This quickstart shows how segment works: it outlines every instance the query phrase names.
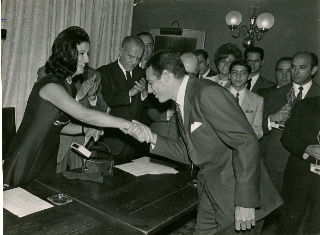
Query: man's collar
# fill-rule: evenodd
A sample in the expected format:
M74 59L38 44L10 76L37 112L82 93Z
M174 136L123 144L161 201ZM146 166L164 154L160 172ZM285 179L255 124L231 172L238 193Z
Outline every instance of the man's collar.
M118 64L121 70L122 70L125 76L126 72L126 71L120 62L119 58L117 61L118 61ZM132 71L130 71L131 76L132 75Z
M208 75L210 71L210 66L207 71L201 76L204 78L206 78Z
M236 95L236 93L239 93L240 95L244 93L245 91L245 86L242 90L238 91L232 86L230 86L230 92L234 95Z
M177 96L176 103L178 103L182 108L184 104L184 99L187 85L189 78L189 76L185 76L183 79L183 80L179 88Z
M312 82L312 78L311 80L302 86L304 90L309 90L310 86L311 88ZM301 85L299 85L293 82L293 88L296 90L298 90Z
M253 80L257 80L259 76L259 72L258 74L256 74L252 76L249 77Z

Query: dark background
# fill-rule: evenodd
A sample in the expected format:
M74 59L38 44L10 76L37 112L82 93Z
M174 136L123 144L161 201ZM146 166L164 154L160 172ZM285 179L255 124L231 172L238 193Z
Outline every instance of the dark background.
M142 0L144 2L133 8L132 35L153 28L169 28L174 20L178 20L181 28L188 29L207 30L205 44L205 48L209 53L212 58L210 64L215 68L213 60L214 53L220 45L227 42L236 43L242 50L242 36L236 39L232 37L228 28L225 22L225 17L228 12L232 10L237 10L242 13L243 20L241 24L249 25L250 7L252 3L259 8L259 13L268 12L273 14L275 18L275 24L264 36L261 41L257 41L255 45L265 49L265 62L261 72L268 80L274 80L274 67L277 60L283 56L291 56L300 51L314 51L320 58L320 45L319 41L320 31L320 0L259 0L255 1L249 0ZM320 83L320 76L318 71L317 79Z

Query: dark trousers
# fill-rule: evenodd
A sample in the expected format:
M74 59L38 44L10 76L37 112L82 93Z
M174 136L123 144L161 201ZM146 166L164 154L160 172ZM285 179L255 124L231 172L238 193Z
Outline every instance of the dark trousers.
M279 224L278 234L296 234L298 231L304 216L307 212L307 208L309 208L309 212L306 221L304 232L308 234L316 234L320 233L320 176L309 171L310 165L307 161L290 156L287 166L284 179L283 196L285 202L281 210L281 214Z
M235 228L235 224L233 220L226 216L216 203L209 192L204 180L203 175L200 170L198 174L198 182L197 182L199 201L198 208L197 221L195 229L195 235L207 235L218 234L222 235L237 234L261 234L262 229L263 225L263 220L257 221L255 227L249 231L240 232L236 232Z

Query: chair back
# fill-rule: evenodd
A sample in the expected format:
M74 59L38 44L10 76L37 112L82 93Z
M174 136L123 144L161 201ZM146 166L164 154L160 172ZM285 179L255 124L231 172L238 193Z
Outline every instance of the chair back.
M5 107L7 108L2 108L2 154L3 160L6 160L6 154L10 144L13 138L16 133L15 116L15 108L13 107Z

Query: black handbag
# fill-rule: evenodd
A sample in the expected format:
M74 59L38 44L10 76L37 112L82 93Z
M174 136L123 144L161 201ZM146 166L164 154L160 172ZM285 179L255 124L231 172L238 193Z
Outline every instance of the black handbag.
M81 171L87 173L97 173L102 175L105 176L105 175L112 176L113 174L114 159L109 148L105 143L101 142L96 142L96 143L89 145L87 149L91 151L91 154L89 158L87 158L83 159L83 163Z

